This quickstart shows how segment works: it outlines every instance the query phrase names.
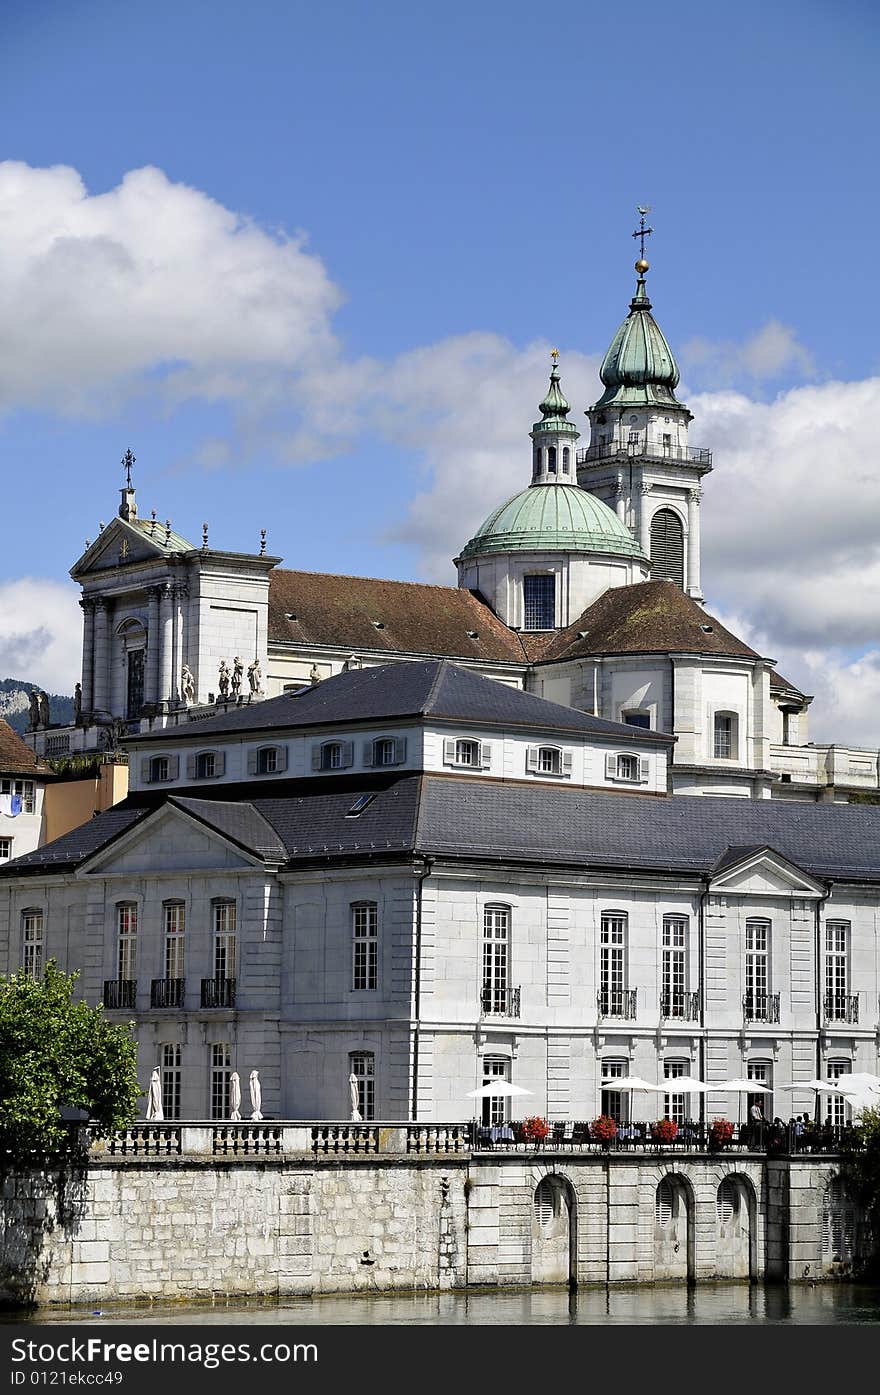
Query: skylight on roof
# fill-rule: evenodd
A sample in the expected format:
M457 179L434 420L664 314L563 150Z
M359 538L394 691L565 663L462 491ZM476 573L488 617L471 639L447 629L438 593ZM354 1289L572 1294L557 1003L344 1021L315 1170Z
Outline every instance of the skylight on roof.
M350 818L359 816L369 805L376 798L376 791L359 796L349 810L345 817Z

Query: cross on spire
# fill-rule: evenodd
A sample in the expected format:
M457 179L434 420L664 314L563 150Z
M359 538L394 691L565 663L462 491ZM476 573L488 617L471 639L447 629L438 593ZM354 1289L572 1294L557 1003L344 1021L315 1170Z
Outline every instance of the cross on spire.
M640 259L644 260L645 250L644 243L645 237L651 235L654 231L652 227L645 227L646 218L650 210L650 206L638 206L637 210L640 216L640 227L632 233L632 238L640 238Z
M129 447L121 461L121 463L126 472L127 487L130 491L132 487L131 471L136 459Z

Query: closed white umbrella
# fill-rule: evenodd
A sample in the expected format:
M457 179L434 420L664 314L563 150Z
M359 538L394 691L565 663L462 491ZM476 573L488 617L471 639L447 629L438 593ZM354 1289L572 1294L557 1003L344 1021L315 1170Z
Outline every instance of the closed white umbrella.
M498 1097L509 1097L531 1095L533 1091L499 1078L488 1082L475 1090L468 1091L467 1096L472 1098L479 1099Z
M362 1122L362 1116L359 1109L359 1089L357 1077L351 1072L349 1079L351 1110L350 1122Z
M262 1120L263 1116L261 1112L261 1085L258 1074L258 1071L255 1069L251 1071L249 1078L249 1089L252 1109L251 1120Z
M241 1121L240 1107L241 1103L241 1087L239 1074L233 1071L230 1077L230 1120L235 1121Z
M162 1100L162 1088L160 1071L157 1066L152 1072L149 1085L146 1114L146 1119L152 1121L164 1121L164 1114Z

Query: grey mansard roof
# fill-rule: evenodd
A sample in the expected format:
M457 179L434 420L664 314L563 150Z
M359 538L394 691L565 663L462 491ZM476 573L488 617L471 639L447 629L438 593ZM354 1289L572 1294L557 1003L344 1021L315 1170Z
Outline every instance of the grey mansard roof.
M294 870L297 866L417 854L510 865L623 870L709 876L762 848L773 850L819 879L880 882L880 808L871 806L600 793L574 788L475 777L400 772L275 782L274 786L228 785L217 800L179 795L136 795L55 842L0 868L0 878L72 870L163 804L175 805L266 861ZM350 814L359 794L375 795L360 814Z
M129 743L150 744L169 739L193 744L216 736L351 723L406 719L419 716L508 727L540 728L650 745L674 743L672 736L598 718L577 709L547 701L444 660L428 660L405 663L384 664L341 673L300 692L231 708L220 716L129 738Z

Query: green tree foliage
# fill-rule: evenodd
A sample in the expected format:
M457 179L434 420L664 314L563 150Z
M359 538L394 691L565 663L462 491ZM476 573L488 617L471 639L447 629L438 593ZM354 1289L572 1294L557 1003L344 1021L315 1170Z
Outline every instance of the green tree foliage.
M131 1024L117 1025L106 1020L103 1008L72 1001L77 974L64 975L53 960L47 964L43 978L33 978L21 970L11 976L0 976L0 1147L8 1157L54 1159L65 1155L70 1146L71 1131L59 1115L62 1105L85 1110L106 1132L127 1126L134 1120L139 1090L136 1074L136 1046L131 1034Z
M862 1109L850 1138L842 1140L840 1174L852 1199L858 1203L867 1219L869 1234L872 1238L871 1253L864 1259L864 1268L873 1278L880 1269L880 1107Z

